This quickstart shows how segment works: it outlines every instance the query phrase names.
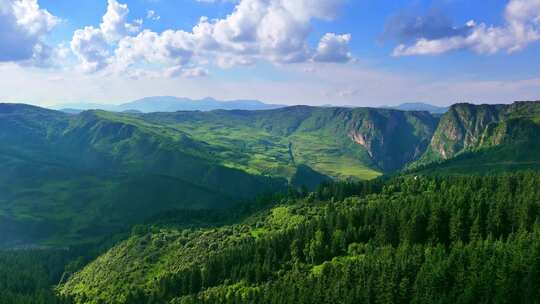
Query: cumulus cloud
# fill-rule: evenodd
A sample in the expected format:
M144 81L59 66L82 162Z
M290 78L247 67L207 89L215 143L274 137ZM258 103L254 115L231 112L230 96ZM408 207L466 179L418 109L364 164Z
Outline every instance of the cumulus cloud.
M170 78L180 77L187 78L195 78L204 77L208 76L208 70L205 69L200 67L189 68L185 68L181 66L174 66L170 68L168 68L165 72L165 76L169 77Z
M223 19L211 21L204 19L194 28L193 33L201 39L203 51L214 50L219 51L218 60L222 65L237 62L244 64L254 62L259 59L263 59L278 63L288 63L305 62L311 58L312 53L306 41L311 32L311 21L315 19L323 19L328 20L334 18L342 4L343 0L242 0L231 14ZM335 58L342 59L339 55Z
M129 30L133 24L127 23L128 7L113 0L109 0L108 9L99 28L89 27L78 30L73 37L71 45L74 53L79 57L82 67L88 71L94 71L108 67L117 72L141 65L161 68L167 74L171 74L169 70L182 70L182 75L202 75L201 69L194 69L197 63L210 61L221 67L252 64L260 60L265 60L275 63L284 64L310 61L339 62L347 62L352 57L347 47L352 37L348 34L343 35L327 34L322 38L316 50L312 50L307 42L311 31L311 24L314 19L331 19L335 17L344 0L242 0L237 3L233 11L224 18L211 20L206 17L201 17L198 23L189 31L170 29L160 33L145 29L136 34ZM154 11L148 11L146 17L150 19L158 18Z
M94 72L105 68L108 64L109 57L111 53L111 45L117 42L131 33L138 32L143 21L137 21L131 24L127 22L127 17L129 10L126 4L121 4L114 0L108 0L107 10L98 29L92 26L87 26L74 32L71 43L71 49L81 62L80 66L83 71L88 72Z
M313 59L319 62L347 62L351 60L352 56L349 50L349 45L351 38L351 34L338 35L331 33L326 33L321 39L318 45L315 55Z
M470 49L479 54L493 54L500 51L515 52L521 50L530 44L540 40L540 0L510 0L506 7L504 17L506 23L502 26L489 26L484 23L477 24L475 21L470 21L465 25L469 29L466 35L454 35L442 38L432 39L425 37L418 39L414 44L410 45L401 44L394 49L393 56L399 56L422 55L432 55L439 54L458 49Z
M194 43L192 35L184 31L177 31L167 30L160 34L148 30L144 30L136 36L132 37L125 37L119 42L118 47L115 52L114 63L118 69L123 70L138 63L143 62L151 64L155 63L162 64L166 66L182 66L188 63L193 55Z
M129 10L126 4L121 4L114 0L108 0L108 5L107 10L105 14L102 19L102 22L100 26L100 29L104 37L109 41L116 41L125 36L130 32L131 25L126 22Z
M27 62L34 61L38 64L37 60L46 60L50 49L43 41L43 37L51 31L58 23L59 19L51 14L46 10L40 8L36 0L0 0L0 42L0 62Z
M81 69L85 72L92 72L100 70L107 66L107 60L110 53L107 41L103 33L100 29L89 26L75 31L71 43L71 49L75 55L79 58Z

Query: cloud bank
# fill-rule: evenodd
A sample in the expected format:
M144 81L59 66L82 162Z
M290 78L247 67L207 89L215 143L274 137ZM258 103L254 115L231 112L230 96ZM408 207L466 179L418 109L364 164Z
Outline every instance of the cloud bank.
M411 45L401 44L394 49L393 56L430 55L436 55L459 49L469 49L479 54L494 54L501 51L505 51L509 53L520 51L533 42L540 40L540 0L510 0L505 9L504 15L505 23L501 26L489 26L484 23L478 23L472 20L468 22L462 29L466 29L465 34L461 31L458 33L449 32L448 36L432 38L427 35L417 39L415 43Z
M199 76L207 75L200 66L207 62L212 62L223 68L239 65L250 65L262 60L278 64L300 63L309 61L346 62L352 58L349 48L351 34L339 34L329 33L323 36L315 50L311 49L307 42L311 31L311 22L316 19L325 20L333 20L342 4L342 0L240 0L232 12L224 18L211 20L206 17L201 17L199 22L189 31L169 29L159 33L147 29L140 31L143 22L129 23L127 19L129 11L127 5L121 4L115 0L108 0L108 8L99 27L88 26L75 32L71 42L71 50L78 57L82 71L91 72L105 70L116 73L140 74L146 72L155 72L156 66L170 76L182 75ZM155 18L155 12L148 11L147 18ZM177 72L170 73L171 69Z

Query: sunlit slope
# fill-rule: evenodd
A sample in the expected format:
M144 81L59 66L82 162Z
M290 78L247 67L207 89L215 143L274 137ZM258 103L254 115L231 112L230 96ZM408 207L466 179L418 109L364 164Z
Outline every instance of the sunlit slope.
M300 106L266 111L230 111L127 114L88 110L76 116L26 105L1 104L0 109L0 165L0 209L1 225L0 242L4 245L22 245L40 243L57 244L86 241L122 230L156 213L177 208L223 208L263 193L284 190L288 181L297 186L316 187L320 182L332 178L372 179L384 172L393 172L418 158L426 147L438 120L426 112L409 112L363 108L320 108Z
M438 120L427 112L410 112L365 108L322 108L298 106L268 111L231 111L156 113L139 116L144 120L166 125L186 133L215 147L215 157L228 166L240 168L249 172L281 176L291 176L296 165L303 164L332 177L370 179L383 173L398 170L421 155L427 146Z
M286 180L249 174L243 171L225 167L214 161L205 147L176 130L169 132L164 128L125 116L101 112L86 112L76 116L68 116L61 113L22 105L0 105L0 139L3 143L0 148L0 229L0 244L11 246L32 244L36 242L57 244L87 241L122 230L158 212L178 208L224 208L264 192L280 191L286 187Z
M203 229L178 229L156 225L134 232L130 238L122 242L69 278L58 290L60 294L71 297L75 303L227 303L234 299L234 303L318 303L323 297L327 303L361 303L373 300L398 299L405 303L414 302L431 303L443 298L448 302L476 303L478 299L499 300L504 297L521 301L537 297L539 239L540 232L538 207L539 189L535 185L540 179L538 172L484 177L399 177L383 182L328 186L303 198L284 200L278 206L255 214L235 224ZM495 288L503 288L506 292L493 294Z
M454 105L443 117L427 151L417 164L425 172L452 173L487 173L540 168L540 102L517 102L511 105L484 105L478 106L467 104Z

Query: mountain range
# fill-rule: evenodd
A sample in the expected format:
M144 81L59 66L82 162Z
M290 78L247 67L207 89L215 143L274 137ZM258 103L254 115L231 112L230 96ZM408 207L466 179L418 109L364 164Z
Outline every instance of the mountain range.
M140 112L144 113L157 112L196 111L208 111L220 109L225 110L264 110L285 107L284 105L271 104L267 104L257 100L237 100L223 101L214 99L209 97L198 100L169 96L157 96L153 97L148 97L118 105L90 103L75 103L58 105L51 108L69 113L76 114L86 110L103 110L117 112Z
M25 105L3 103L0 107L0 162L3 169L0 175L0 218L0 243L8 246L40 243L59 244L92 240L126 228L154 214L176 208L225 208L262 193L284 190L289 182L313 187L330 178L368 179L398 169L420 157L436 127L437 119L425 112L408 112L363 108L353 109L298 106L265 111L221 110L206 112L182 112L135 114L89 110L76 115Z
M285 105L273 104L269 104L256 100L238 100L222 101L209 97L198 100L187 98L168 96L155 96L144 98L130 102L117 105L93 103L72 103L53 106L52 109L58 110L72 114L77 114L86 110L103 110L117 112L124 112L139 113L189 111L235 110L264 110L288 107ZM426 103L404 103L397 106L383 106L382 109L393 109L405 111L426 111L435 114L444 114L449 108L431 105ZM322 107L337 107L333 105L325 105ZM353 105L348 108L355 108Z
M0 104L0 247L14 249L5 257L0 250L0 284L3 276L28 276L16 282L32 282L38 277L46 284L40 296L50 297L42 303L229 303L252 303L257 298L263 303L301 302L310 303L327 296L329 303L346 296L350 303L385 296L410 300L432 290L446 290L435 283L453 281L471 289L462 295L462 287L448 290L447 298L468 297L464 302L475 302L476 294L488 290L486 281L475 276L493 252L503 252L496 260L517 267L492 274L489 266L479 272L495 277L526 277L529 283L536 279L535 253L540 252L537 202L540 160L540 102L526 101L505 105L454 104L443 114L385 108L364 108L295 106L264 110L164 111L160 112L87 110L74 114L22 104ZM449 264L463 270L453 277L454 272L424 270ZM527 283L518 292L526 297L534 297L536 290ZM343 288L359 280L372 287L365 289ZM20 249L30 248L15 264L9 260ZM16 266L24 262L29 272L20 273ZM54 295L46 286L59 283ZM11 299L12 293L0 293L0 299ZM18 286L6 285L9 290L25 290ZM426 296L426 303L437 299ZM434 276L445 273L444 280Z
M381 108L387 108L400 110L407 111L425 111L429 112L433 114L443 114L448 111L449 107L445 107L430 105L432 104L422 103L403 103L397 106L385 106Z
M312 189L322 181L330 179L370 179L404 169L428 172L431 165L453 172L471 171L475 168L482 171L538 166L540 102L518 102L511 105L485 105L455 104L442 116L422 111L404 111L389 109L294 106L262 111L232 110L163 112L159 113L123 113L89 110L76 115L20 104L0 104L0 163L3 169L0 175L0 210L1 224L0 243L6 246L13 244L60 243L94 239L126 228L156 213L176 208L225 208L261 193L286 189L288 183L308 186Z

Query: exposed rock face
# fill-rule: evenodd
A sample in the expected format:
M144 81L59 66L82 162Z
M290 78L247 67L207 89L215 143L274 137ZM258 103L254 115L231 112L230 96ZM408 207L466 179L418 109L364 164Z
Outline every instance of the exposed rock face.
M434 159L449 159L461 152L472 149L487 146L499 145L504 140L508 138L509 132L514 132L514 129L510 130L506 122L510 119L527 119L528 115L540 110L540 102L517 102L511 105L485 105L457 104L452 106L449 110L442 118L429 146L425 156Z
M489 124L500 121L501 117L501 110L502 106L494 105L496 106L488 105L477 106L469 104L458 104L451 107L449 111L443 116L437 130L435 133L430 145L430 149L442 158L447 159L452 157L463 150L477 145L480 141L482 135Z
M368 110L365 115L350 123L348 133L350 138L356 143L364 147L367 153L378 166L385 171L390 171L397 170L403 167L407 164L418 159L426 149L437 125L438 119L426 112L412 112L392 111Z
M366 141L365 137L364 139L364 134L353 132L352 132L350 136L352 137L353 141L354 141L358 144L364 147L367 151L371 158L372 157L373 157L371 142Z
M332 137L336 145L335 158L344 155L359 159L368 167L385 172L392 172L403 168L409 163L417 160L427 148L439 121L438 116L422 111L404 111L389 109L365 108L320 108L304 106L297 106L288 108L275 110L268 112L238 112L244 119L255 119L253 126L277 135L294 137L299 135L325 136ZM302 145L295 145L295 151L302 151Z

